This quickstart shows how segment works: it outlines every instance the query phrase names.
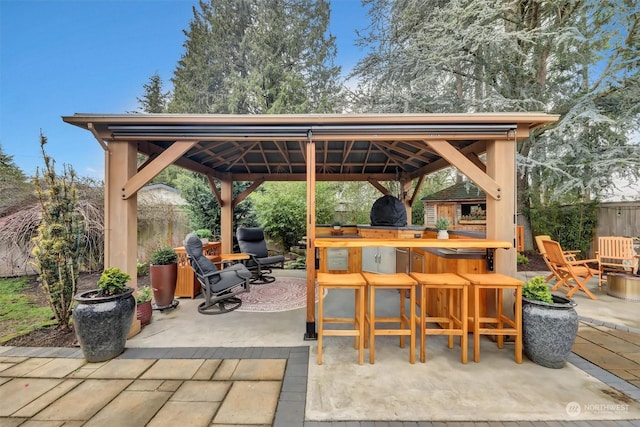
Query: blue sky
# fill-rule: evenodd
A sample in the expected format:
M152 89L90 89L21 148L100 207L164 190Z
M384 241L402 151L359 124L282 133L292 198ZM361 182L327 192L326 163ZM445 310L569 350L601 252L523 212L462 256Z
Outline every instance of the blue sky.
M183 51L184 33L192 17L192 7L198 4L198 0L0 0L0 143L4 151L25 174L33 175L37 167L43 165L39 144L40 130L48 137L47 151L59 165L71 164L80 176L103 179L104 155L101 147L89 132L63 122L60 116L78 113L124 113L138 109L137 98L143 95L143 86L154 73L158 72L167 86ZM337 37L337 63L346 75L364 53L355 44L355 30L365 28L368 20L359 0L332 0L330 32Z

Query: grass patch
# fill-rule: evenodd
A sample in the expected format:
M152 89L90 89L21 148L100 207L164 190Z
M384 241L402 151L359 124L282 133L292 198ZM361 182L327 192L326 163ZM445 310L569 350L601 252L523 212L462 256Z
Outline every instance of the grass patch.
M27 293L23 292L28 285L28 279L24 278L0 279L0 343L3 343L15 337L29 333L44 326L55 324L57 322L53 318L53 313L49 306L43 307L35 303L34 298Z

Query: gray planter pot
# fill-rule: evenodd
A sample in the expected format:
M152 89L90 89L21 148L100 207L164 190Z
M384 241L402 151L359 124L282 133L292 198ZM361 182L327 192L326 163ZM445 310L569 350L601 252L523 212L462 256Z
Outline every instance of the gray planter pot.
M74 329L83 354L88 362L99 362L108 360L118 356L124 351L126 341L135 313L135 301L132 288L128 288L126 292L118 295L105 297L96 296L97 290L93 290L77 294L74 298L78 303L73 312Z
M578 329L578 316L574 307L578 305L572 300L564 297L553 295L554 303L550 304L539 301L523 298L522 318L524 354L533 362L546 367L558 369L565 366L566 358L571 351Z

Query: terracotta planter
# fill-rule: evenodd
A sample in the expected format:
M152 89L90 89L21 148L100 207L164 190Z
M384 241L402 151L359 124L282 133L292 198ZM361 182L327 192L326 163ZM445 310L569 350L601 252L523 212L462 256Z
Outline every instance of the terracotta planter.
M141 325L144 326L148 325L151 321L152 313L152 305L151 301L145 301L147 302L137 303L136 307L137 311L137 319L141 321Z
M135 300L132 295L133 289L129 288L126 292L118 295L103 297L95 296L97 289L78 294L74 298L78 303L73 312L74 329L83 354L88 362L99 362L108 360L116 357L124 351L126 340L132 323L135 310Z
M154 299L156 307L163 308L172 306L175 292L177 277L177 263L166 265L150 265L150 274L151 286L153 290Z

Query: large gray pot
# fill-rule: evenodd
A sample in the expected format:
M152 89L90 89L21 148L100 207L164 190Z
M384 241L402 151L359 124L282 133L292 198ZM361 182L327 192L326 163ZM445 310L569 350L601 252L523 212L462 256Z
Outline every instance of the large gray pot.
M546 367L558 369L564 367L566 358L571 351L578 329L578 315L574 308L577 304L573 300L553 294L553 303L547 303L540 301L523 298L522 317L524 354L533 362Z
M116 357L124 351L126 341L135 314L135 301L132 287L125 292L118 295L104 297L96 295L98 291L93 290L80 293L73 297L78 303L73 312L74 329L84 356L88 362L99 362L108 360Z

